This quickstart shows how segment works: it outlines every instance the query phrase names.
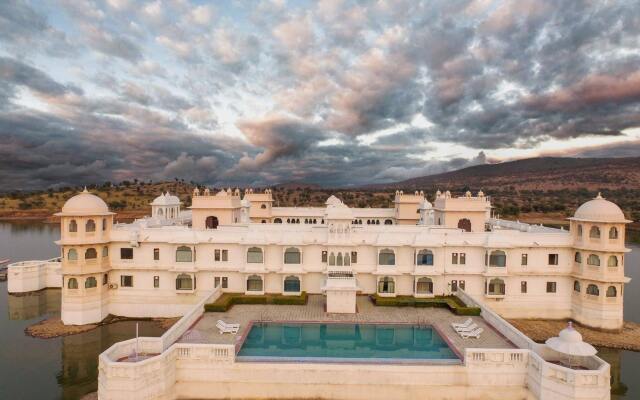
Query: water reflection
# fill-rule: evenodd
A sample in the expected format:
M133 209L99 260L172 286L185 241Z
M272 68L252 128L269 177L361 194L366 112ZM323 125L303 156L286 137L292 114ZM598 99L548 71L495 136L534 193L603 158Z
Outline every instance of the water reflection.
M13 347L4 349L0 356L0 377L11 376L6 372L11 370L15 378L27 378L28 380L13 380L0 384L3 394L10 395L5 398L77 399L86 394L97 390L98 366L98 355L114 343L135 337L136 321L123 321L99 327L91 331L80 334L51 339L41 339L26 337L23 331L25 327L45 318L59 316L60 306L60 289L48 289L24 295L7 295L5 282L0 287L0 299L5 298L6 309L5 318L20 326L9 326L10 329L3 330L2 345ZM140 336L160 336L164 331L156 321L139 321ZM33 366L50 355L52 360L44 366ZM49 381L47 374L49 370L55 381ZM24 381L34 383L25 389ZM0 322L0 326L7 324Z
M27 320L49 314L60 314L61 289L46 289L37 292L33 292L22 295L8 295L8 318L11 320Z

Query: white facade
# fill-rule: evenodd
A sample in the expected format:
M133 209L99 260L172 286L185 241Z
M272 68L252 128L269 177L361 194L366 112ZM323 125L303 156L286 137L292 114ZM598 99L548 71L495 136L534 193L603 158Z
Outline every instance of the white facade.
M102 200L86 191L70 199L60 212L61 228L62 319L67 324L97 323L109 314L133 317L170 317L182 315L198 299L198 294L220 285L225 291L252 294L275 293L323 293L328 271L337 269L353 272L359 293L377 293L383 296L410 295L424 297L453 293L460 287L473 296L481 297L503 316L510 318L571 318L589 326L614 330L623 327L623 287L629 280L624 274L624 239L626 219L616 205L599 197L584 204L571 219L570 231L489 218L490 202L482 193L455 198L438 192L433 209L422 193L406 194L397 191L393 209L352 209L333 196L320 208L272 208L271 192L246 191L241 201L239 189L215 193L195 191L191 227L181 218L159 222L157 216L125 224L113 224L112 214ZM25 291L34 285L41 287L42 275L23 270L24 281L37 274L39 282L9 284L15 291ZM179 201L164 193L153 203L172 210ZM169 215L181 216L180 209Z

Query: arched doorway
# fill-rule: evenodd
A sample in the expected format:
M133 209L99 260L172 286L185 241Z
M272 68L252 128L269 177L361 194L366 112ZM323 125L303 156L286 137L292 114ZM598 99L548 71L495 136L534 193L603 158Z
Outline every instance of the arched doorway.
M219 222L217 217L213 216L208 216L206 219L205 224L207 229L217 229Z
M471 222L469 219L465 218L458 220L458 228L462 229L467 232L471 232Z

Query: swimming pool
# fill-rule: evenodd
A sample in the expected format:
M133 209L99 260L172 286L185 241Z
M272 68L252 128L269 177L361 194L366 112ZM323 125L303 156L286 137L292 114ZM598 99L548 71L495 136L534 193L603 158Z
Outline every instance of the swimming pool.
M441 363L450 363L460 361L457 356L433 327L395 324L358 324L336 323L254 323L251 328L237 356L237 361L282 361L295 360L333 362L375 362L406 361L420 362L436 360Z

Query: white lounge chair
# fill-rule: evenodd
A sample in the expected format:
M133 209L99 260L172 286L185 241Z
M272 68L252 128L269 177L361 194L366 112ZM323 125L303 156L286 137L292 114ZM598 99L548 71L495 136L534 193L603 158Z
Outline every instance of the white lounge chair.
M227 333L235 334L239 331L240 325L238 324L228 324L221 320L217 320L216 326L219 330L221 335L222 334Z
M456 328L454 329L458 332L470 332L480 327L475 323L472 323L472 324L466 327L462 328Z
M467 320L462 323L460 323L452 322L451 325L454 329L462 328L466 328L467 327L473 323L473 319L469 318Z
M458 332L461 337L465 339L470 338L480 338L480 334L483 332L483 328L478 328L473 331L469 332Z

